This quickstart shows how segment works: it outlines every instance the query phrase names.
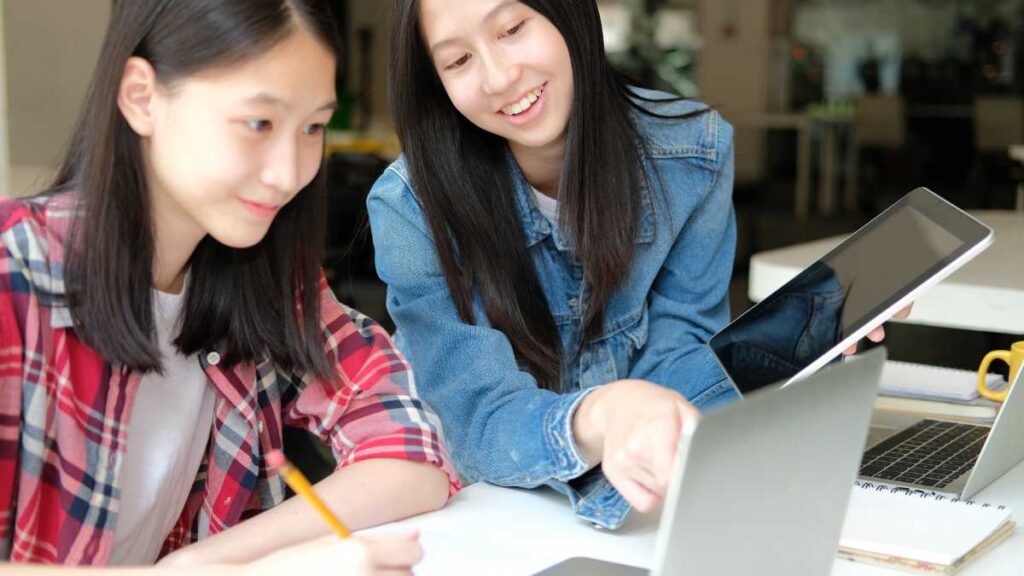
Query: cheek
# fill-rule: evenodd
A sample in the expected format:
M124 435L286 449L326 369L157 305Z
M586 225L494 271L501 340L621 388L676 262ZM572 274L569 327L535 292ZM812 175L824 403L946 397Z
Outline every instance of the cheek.
M484 100L479 91L474 88L472 75L467 74L461 78L445 82L444 86L449 98L456 109L459 112L464 116L471 119L489 111Z
M221 126L214 122L200 122L189 125L178 125L170 137L174 148L169 150L176 159L177 170L180 179L188 180L196 193L214 191L219 188L231 185L246 178L253 170L261 154L257 146L232 133L231 126Z
M321 145L309 146L308 149L303 151L303 155L300 161L300 183L299 188L296 193L304 188L315 178L321 166L323 155L323 150Z

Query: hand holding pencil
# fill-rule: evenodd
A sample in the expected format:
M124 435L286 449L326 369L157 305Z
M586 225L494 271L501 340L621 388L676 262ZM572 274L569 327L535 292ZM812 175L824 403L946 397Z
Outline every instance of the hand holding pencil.
M288 575L375 576L396 576L413 575L412 569L423 557L417 534L356 536L343 540L334 534L276 551L246 565L225 567L224 574L242 576L277 576Z

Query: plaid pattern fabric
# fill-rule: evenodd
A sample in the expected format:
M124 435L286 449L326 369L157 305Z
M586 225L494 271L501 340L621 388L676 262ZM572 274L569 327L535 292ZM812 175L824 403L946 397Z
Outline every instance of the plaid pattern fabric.
M77 199L72 193L27 200L0 200L0 559L23 562L105 565L110 555L120 499L119 472L126 450L128 421L142 374L109 363L76 337L63 288L63 243ZM339 369L337 383L282 371L268 361L222 369L215 351L199 355L199 361L217 394L209 447L183 511L164 544L163 554L218 532L281 502L286 494L283 480L265 465L262 454L282 447L282 426L302 426L330 445L340 467L372 458L394 458L433 463L450 476L450 495L459 490L459 481L442 443L440 421L418 398L410 369L385 332L369 319L337 302L321 279L321 314L326 350Z

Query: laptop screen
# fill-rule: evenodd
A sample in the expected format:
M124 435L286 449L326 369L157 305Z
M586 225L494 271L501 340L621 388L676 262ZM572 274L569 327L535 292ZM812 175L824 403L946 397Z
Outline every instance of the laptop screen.
M983 227L951 206L935 196L932 202L915 191L893 206L716 335L709 344L741 393L745 393L769 384L788 380L820 358L968 250Z

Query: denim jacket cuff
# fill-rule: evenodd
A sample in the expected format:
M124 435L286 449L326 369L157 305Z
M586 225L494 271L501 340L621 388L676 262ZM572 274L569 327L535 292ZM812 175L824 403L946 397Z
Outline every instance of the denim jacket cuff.
M580 392L560 397L546 413L543 429L545 433L547 444L555 465L553 479L562 482L567 482L580 476L589 469L589 465L580 454L573 435L572 423L576 411L586 396L597 389L591 388Z
M691 400L691 403L702 412L731 402L737 400L740 396L736 388L728 378L724 378Z
M611 484L604 475L599 466L585 473L570 483L551 481L546 484L568 497L572 508L578 519L589 523L596 528L615 530L622 526L632 507Z

